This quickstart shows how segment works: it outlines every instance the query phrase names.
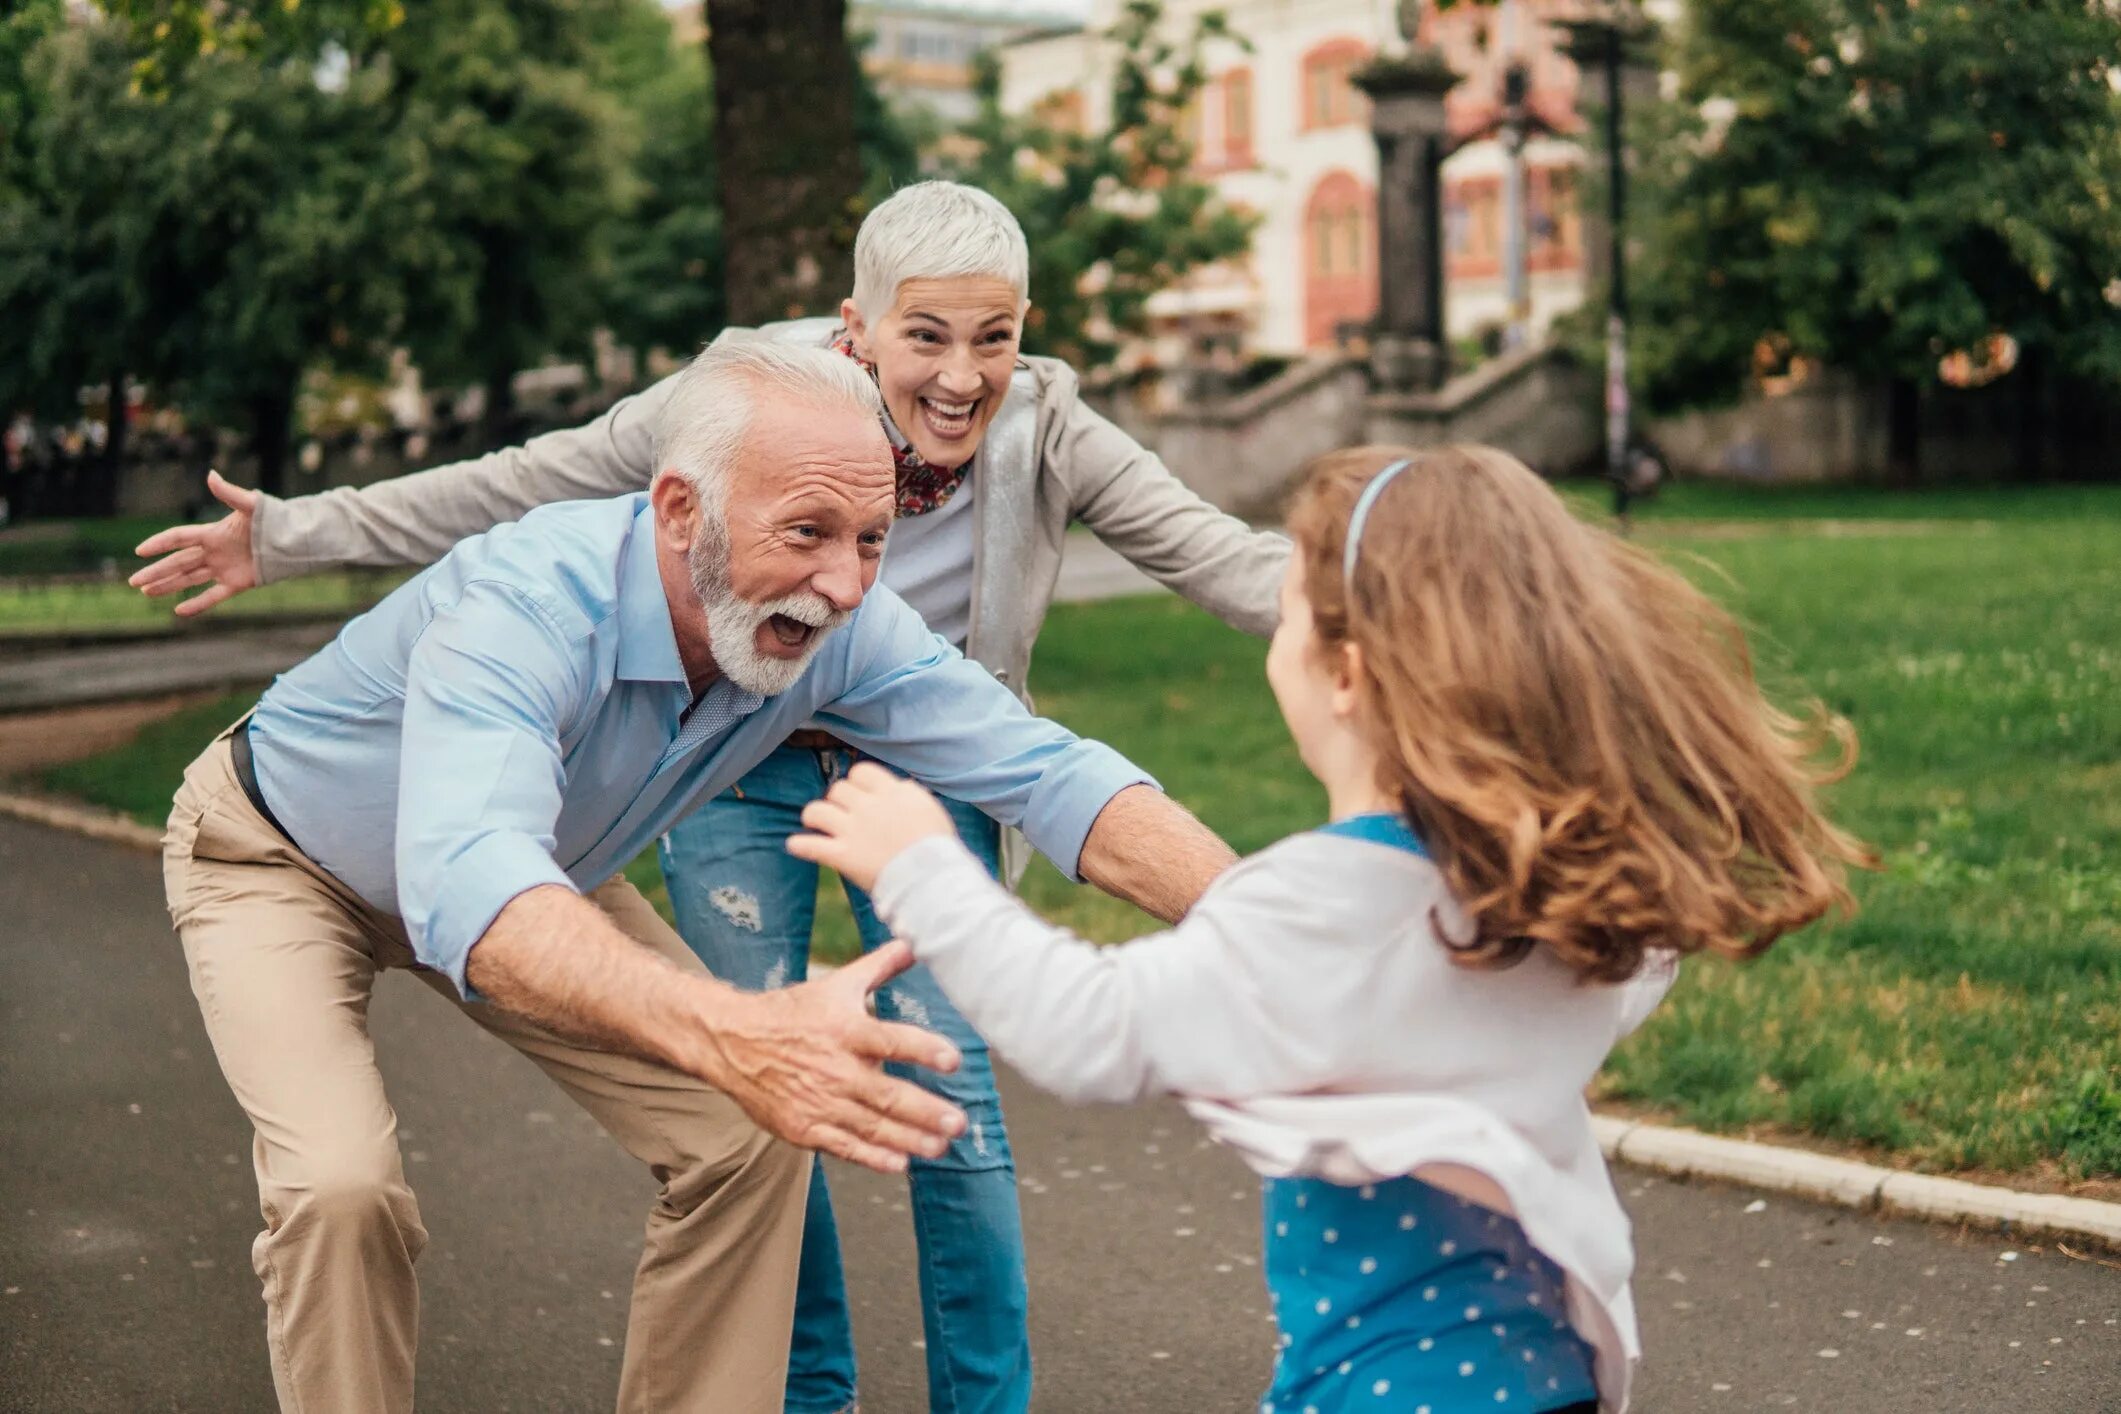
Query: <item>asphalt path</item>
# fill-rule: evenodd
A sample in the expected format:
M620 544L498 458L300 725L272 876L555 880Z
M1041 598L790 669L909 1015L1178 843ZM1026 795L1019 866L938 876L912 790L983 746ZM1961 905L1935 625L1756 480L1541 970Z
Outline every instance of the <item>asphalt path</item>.
M221 1082L191 999L151 857L0 819L0 1410L80 1414L269 1410L271 1393L249 1244L258 1226L245 1123ZM1670 1183L1622 1171L1641 1251L1637 1287L1649 1355L1636 1408L1649 1414L1793 1408L1840 1414L2008 1410L2015 1414L2121 1412L2121 1270L1998 1238L1844 1212L1728 1188ZM422 1260L420 1407L426 1411L587 1411L610 1407L649 1181L530 1067L407 978L385 978L370 1018L432 1242ZM1040 1411L1248 1410L1269 1369L1272 1333L1257 1265L1257 1183L1169 1105L1086 1111L1057 1104L1004 1079L1019 1160L1030 1255ZM923 1408L922 1337L903 1182L835 1169L869 1414Z

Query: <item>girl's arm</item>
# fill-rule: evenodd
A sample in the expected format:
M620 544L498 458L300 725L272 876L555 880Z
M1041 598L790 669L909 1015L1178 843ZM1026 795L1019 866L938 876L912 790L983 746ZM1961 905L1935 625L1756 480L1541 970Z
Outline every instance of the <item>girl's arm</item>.
M931 969L948 997L999 1053L1035 1083L1071 1101L1124 1102L1167 1091L1221 1098L1311 1090L1331 1079L1335 1025L1315 1015L1324 997L1304 976L1320 959L1291 943L1277 918L1302 931L1291 889L1257 865L1224 877L1176 928L1123 946L1100 948L1043 921L996 883L950 833L947 820L920 786L860 768L803 817L814 833L791 840L791 851L830 865L872 892L879 914Z

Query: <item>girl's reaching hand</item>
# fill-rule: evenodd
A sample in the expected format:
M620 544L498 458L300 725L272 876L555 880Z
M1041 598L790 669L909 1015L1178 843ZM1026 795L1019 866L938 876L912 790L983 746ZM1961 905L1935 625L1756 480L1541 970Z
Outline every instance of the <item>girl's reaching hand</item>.
M883 868L904 849L929 836L955 836L951 821L933 795L918 783L898 777L873 762L857 763L845 778L833 785L825 796L805 807L800 820L810 833L791 836L786 847L794 856L829 866L864 891L872 891Z

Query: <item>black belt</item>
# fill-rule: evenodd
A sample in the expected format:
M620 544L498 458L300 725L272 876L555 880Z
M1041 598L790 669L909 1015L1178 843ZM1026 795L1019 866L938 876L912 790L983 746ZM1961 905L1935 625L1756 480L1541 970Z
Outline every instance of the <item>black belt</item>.
M295 843L290 833L278 820L265 800L258 784L249 734L251 717L246 716L235 728L231 737L231 754L235 774L247 799L262 818L290 843Z

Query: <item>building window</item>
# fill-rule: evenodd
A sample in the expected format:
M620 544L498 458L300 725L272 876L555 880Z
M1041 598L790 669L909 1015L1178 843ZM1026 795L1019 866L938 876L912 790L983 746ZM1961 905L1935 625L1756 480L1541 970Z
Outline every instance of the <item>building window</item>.
M1575 270L1582 262L1582 234L1576 171L1570 167L1533 168L1528 172L1529 266L1535 270Z
M1479 177L1448 184L1445 217L1447 274L1454 278L1492 277L1502 270L1503 245L1502 192L1499 178Z
M1360 40L1338 39L1324 42L1307 52L1301 61L1302 93L1301 128L1311 130L1340 126L1360 121L1368 115L1366 101L1352 83L1352 75L1368 61L1370 51Z
M1250 166L1254 163L1253 138L1253 82L1250 68L1237 68L1221 76L1223 106L1223 156L1225 165L1236 167Z
M1372 190L1348 171L1330 172L1315 185L1306 204L1304 223L1305 343L1313 348L1335 344L1347 328L1370 321L1376 312L1377 290L1374 225L1376 201Z

